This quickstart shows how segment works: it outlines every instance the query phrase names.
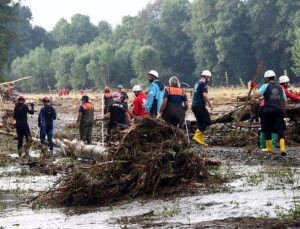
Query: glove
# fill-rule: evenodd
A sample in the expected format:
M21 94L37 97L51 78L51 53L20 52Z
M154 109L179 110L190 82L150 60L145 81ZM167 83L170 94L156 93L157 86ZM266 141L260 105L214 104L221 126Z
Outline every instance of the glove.
M251 81L250 86L251 89L256 89L257 87L257 86L256 82Z

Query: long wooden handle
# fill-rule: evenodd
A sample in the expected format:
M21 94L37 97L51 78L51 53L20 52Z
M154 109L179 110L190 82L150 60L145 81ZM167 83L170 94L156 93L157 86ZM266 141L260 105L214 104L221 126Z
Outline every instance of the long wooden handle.
M241 120L243 115L244 115L246 108L248 105L250 101L250 96L253 89L251 88L253 87L251 87L248 93L247 98L242 108L237 120L236 125L234 132L234 135L236 135L238 127L239 127L240 123ZM259 63L255 73L252 79L252 82L256 82L257 79L263 67L263 62L262 59Z

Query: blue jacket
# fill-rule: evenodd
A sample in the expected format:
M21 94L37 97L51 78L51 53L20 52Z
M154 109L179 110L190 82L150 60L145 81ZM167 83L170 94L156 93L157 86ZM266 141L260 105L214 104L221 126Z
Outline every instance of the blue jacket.
M155 98L157 101L157 107L156 114L159 111L163 101L164 89L164 87L160 81L156 80L154 82L150 83L149 90L147 95L146 110L147 112L151 112L150 111L152 107L155 103Z

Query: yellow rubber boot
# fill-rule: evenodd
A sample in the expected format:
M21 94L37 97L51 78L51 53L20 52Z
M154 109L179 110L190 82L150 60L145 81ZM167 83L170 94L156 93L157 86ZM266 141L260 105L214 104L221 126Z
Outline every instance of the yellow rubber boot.
M205 143L204 138L203 132L201 132L201 144L207 147L209 145Z
M274 152L272 150L272 140L266 140L266 148L262 149L262 152L270 153Z
M195 132L194 137L193 135L193 140L194 140L200 144L201 144L201 132L198 128Z
M285 139L283 138L282 137L279 141L280 147L281 155L285 156L286 154L286 150Z

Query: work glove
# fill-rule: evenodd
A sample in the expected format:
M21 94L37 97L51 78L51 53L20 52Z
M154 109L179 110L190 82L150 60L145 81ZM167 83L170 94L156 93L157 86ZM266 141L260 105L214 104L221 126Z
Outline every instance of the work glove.
M257 86L256 82L251 81L250 86L251 89L256 89L257 87Z

